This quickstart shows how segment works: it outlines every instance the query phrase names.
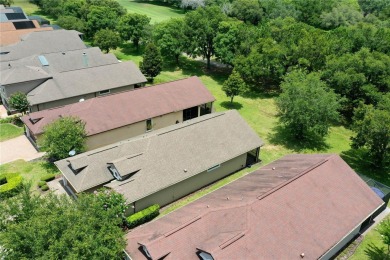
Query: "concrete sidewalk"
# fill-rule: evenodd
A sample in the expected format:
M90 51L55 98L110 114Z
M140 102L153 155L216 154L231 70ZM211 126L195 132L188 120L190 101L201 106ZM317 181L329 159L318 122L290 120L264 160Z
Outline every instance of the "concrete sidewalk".
M0 164L4 164L10 162L21 159L28 161L42 157L45 153L41 152L37 152L37 151L30 142L25 135L20 136L0 143Z

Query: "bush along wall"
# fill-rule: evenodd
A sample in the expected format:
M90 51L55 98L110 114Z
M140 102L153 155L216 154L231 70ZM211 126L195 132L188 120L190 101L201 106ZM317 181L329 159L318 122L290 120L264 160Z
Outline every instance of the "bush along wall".
M41 177L40 181L44 181L47 182L55 179L55 174L48 174L44 175L43 177Z
M22 176L21 176L18 174L8 174L0 176L0 180L3 176L4 177L6 178L6 182L7 183L0 185L0 198L2 199L14 196L15 195L19 192L22 187Z
M158 204L155 204L151 206L128 217L126 220L127 220L127 224L128 228L133 228L149 221L159 215L159 211L160 207Z

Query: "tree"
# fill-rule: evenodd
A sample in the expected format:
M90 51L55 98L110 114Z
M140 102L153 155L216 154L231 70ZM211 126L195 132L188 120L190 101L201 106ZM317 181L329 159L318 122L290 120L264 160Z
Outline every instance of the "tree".
M258 0L234 0L232 4L232 16L233 16L245 22L249 22L253 24L253 25L257 25L261 20L263 13L263 11L260 5Z
M143 56L143 61L140 62L140 69L143 74L153 82L154 77L155 77L161 72L162 68L162 58L160 52L154 44L150 43L145 47L145 52Z
M123 224L123 213L125 209L125 201L122 195L108 191L101 191L96 194L89 193L80 195L77 200L73 200L66 196L60 196L50 193L44 196L32 194L27 187L19 196L9 199L1 205L0 216L0 243L4 250L2 256L6 259L123 259L123 250L125 246L124 233L121 228Z
M73 16L60 16L57 21L57 24L61 27L68 30L75 30L80 32L84 32L85 30L85 23L83 20Z
M282 0L259 0L259 2L261 6L264 10L265 14L264 14L267 18L272 19L278 18L278 17L282 18L291 17L297 19L298 19L299 15L299 13L296 9L294 5L289 2Z
M222 89L225 92L226 96L231 98L230 102L233 103L233 99L234 97L243 93L245 89L245 83L242 79L240 75L237 71L233 70L232 74L229 77L223 84Z
M377 14L390 6L390 1L386 0L358 0L358 2L361 8L365 15L373 13L373 14Z
M347 26L356 24L364 19L362 13L357 10L356 10L350 6L344 5L338 5L340 6L335 7L330 11L332 12L325 13L325 12L321 14L320 19L321 17L321 24L323 28L329 29L333 29L340 26Z
M390 101L389 94L378 104L378 108L375 108L371 105L360 105L356 110L355 108L353 129L357 132L356 136L352 138L352 148L359 148L364 147L368 149L369 155L372 159L373 165L380 167L385 165L389 161L390 153Z
M14 0L0 0L0 4L3 5L7 7L8 5L8 7L12 5L13 3L14 5Z
M134 13L130 13L120 18L117 26L117 30L120 34L123 40L127 41L131 40L138 50L140 41L144 39L148 35L149 25L151 19L145 15Z
M217 6L210 6L212 7L199 8L194 11L187 13L185 17L185 28L184 30L186 38L186 53L192 57L201 56L207 59L207 68L210 69L210 62L211 56L213 56L215 51L214 44L214 39L218 31L218 27L220 22L226 19L226 17Z
M21 92L14 92L10 97L8 101L9 105L13 108L23 113L28 109L29 105L26 94Z
M292 0L292 3L299 13L299 15L298 19L303 22L316 27L319 27L321 23L321 19L320 17L323 12L330 12L335 5L339 1L333 0Z
M387 255L389 255L390 253L390 220L388 219L379 224L378 231L381 236L382 240L385 245L387 245Z
M276 102L279 112L280 120L287 128L296 139L322 139L328 132L331 122L338 120L339 115L338 111L339 105L336 94L330 89L326 85L320 78L318 74L314 73L307 74L306 72L299 70L295 70L285 76L281 86L282 92Z
M57 160L69 157L69 153L72 149L78 153L83 152L85 148L85 140L86 134L85 127L85 123L76 117L62 117L57 120L49 124L45 127L42 140L40 144L47 153L50 158Z
M171 19L168 21L157 24L153 31L153 37L156 44L160 50L163 57L167 60L174 59L177 65L179 63L179 59L180 55L184 52L185 45L184 28L184 23L183 19Z
M92 6L89 11L87 15L86 30L86 35L91 38L93 37L96 32L102 29L111 29L111 30L115 28L117 19L117 15L113 9L112 11L109 7L103 6Z
M101 49L107 52L108 53L110 49L115 49L120 45L121 41L121 39L118 33L111 30L105 29L101 29L95 34L93 43Z

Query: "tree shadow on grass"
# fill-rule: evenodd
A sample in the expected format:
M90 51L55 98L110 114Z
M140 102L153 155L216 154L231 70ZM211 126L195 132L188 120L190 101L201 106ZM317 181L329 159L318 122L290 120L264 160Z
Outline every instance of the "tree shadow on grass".
M129 42L124 42L126 43L122 43L119 47L120 48L122 53L126 55L139 56L143 55L145 46L141 44L140 44L138 49L135 47L133 43Z
M54 163L47 161L43 161L41 165L43 169L44 168L45 169L47 173L58 173L58 170Z
M287 148L296 152L301 152L305 150L309 150L318 151L329 149L329 145L325 143L324 139L313 136L306 139L297 140L291 133L291 132L288 128L280 124L274 127L272 132L268 134L268 140L273 144L277 145L281 145Z
M374 165L370 159L368 155L367 150L363 149L352 149L343 152L339 155L358 173L366 176L376 180L390 187L390 166L381 168Z
M244 106L241 103L233 101L233 102L228 101L224 101L220 103L221 106L227 109L232 109L239 110Z
M371 260L388 260L390 259L389 255L385 253L386 251L384 247L380 248L373 244L369 244L367 249L365 249L365 253L368 257Z

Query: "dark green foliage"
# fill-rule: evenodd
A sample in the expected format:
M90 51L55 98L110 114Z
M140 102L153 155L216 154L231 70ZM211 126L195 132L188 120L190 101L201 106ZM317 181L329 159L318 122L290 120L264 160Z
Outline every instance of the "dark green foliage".
M363 147L367 148L370 159L371 158L373 166L381 167L387 165L390 161L390 116L389 95L388 93L378 105L378 108L375 108L371 105L365 105L361 104L355 111L353 121L353 129L357 132L356 136L352 138L352 148L359 148Z
M114 10L113 10L106 6L94 6L89 9L89 10L86 21L86 36L92 38L95 34L95 33L102 29L107 29L111 30L115 28L116 27L117 15Z
M74 150L78 153L84 152L85 146L85 140L86 134L85 127L85 123L79 119L75 117L63 117L49 124L45 127L42 140L40 144L50 158L57 160L69 157L69 151Z
M24 112L28 109L29 105L26 94L21 92L14 92L9 98L8 102L11 107L23 113Z
M296 19L298 18L300 13L290 1L278 0L259 0L259 2L264 11L264 16L270 19L282 18L291 17Z
M186 53L192 57L202 56L207 59L207 68L210 69L210 62L211 56L213 56L215 52L214 43L214 39L217 35L219 24L222 21L228 18L221 12L220 8L214 6L210 6L212 7L199 8L194 11L187 13L185 17L185 27L184 31L186 38Z
M363 20L363 16L361 12L355 9L350 6L344 5L341 5L334 7L331 12L321 14L321 24L323 28L330 29L336 28L340 26L347 26L356 24L359 22Z
M390 1L386 0L358 0L358 2L361 8L365 15L370 14L378 14L383 10L388 9L386 8L390 7Z
M281 85L282 92L276 101L280 116L280 122L284 124L291 134L298 140L322 139L328 132L331 123L337 120L339 116L338 112L339 104L337 100L337 95L332 92L320 78L317 74L313 73L307 74L306 72L297 70L290 73L285 77Z
M40 188L45 185L46 185L46 181L42 181L42 180L38 182L38 187Z
M378 231L381 236L381 238L384 244L387 245L387 256L389 255L390 251L390 220L388 219L380 223L379 223L378 227Z
M94 35L94 39L93 44L97 46L104 51L108 53L110 49L115 49L120 45L121 41L121 39L118 33L111 30L105 29L101 29Z
M292 3L295 7L299 13L298 19L303 22L313 26L319 27L321 24L321 19L320 17L323 12L327 13L331 11L333 7L335 7L338 1L334 0L292 0Z
M61 27L68 30L75 30L81 32L85 32L85 26L86 26L84 21L76 17L72 16L60 16L57 21L56 23Z
M41 186L41 190L44 191L50 190L49 189L49 188L47 184L45 184Z
M157 46L160 50L164 60L169 61L174 60L178 65L180 55L182 54L185 48L184 23L183 19L170 19L169 21L160 23L155 26L153 32L153 39Z
M1 4L7 7L8 5L8 7L12 5L13 3L14 5L14 0L0 0L0 4Z
M0 186L0 199L3 199L8 198L14 196L19 192L23 185L22 178L23 177L18 174L17 174L11 173L13 174L9 174L1 175L6 177L7 183L4 184Z
M47 182L55 179L55 174L47 174L43 176L42 176L40 180L43 181Z
M162 58L160 53L158 49L154 44L150 43L145 47L145 52L143 57L143 61L140 62L140 69L143 74L149 79L153 81L154 76L155 77L161 72L162 68Z
M7 200L7 203L0 204L0 243L7 253L5 259L122 259L123 250L125 246L124 235L122 229L123 219L121 213L115 205L108 205L104 206L106 201L111 201L112 192L100 194L81 194L76 201L66 196L60 196L49 193L43 196L33 195L27 187L17 196ZM123 204L125 200L120 194L121 199L118 203Z
M260 5L258 0L234 0L232 4L232 10L231 15L244 22L248 22L254 24L252 25L256 25L260 22L263 15L263 11Z
M0 175L0 185L6 184L7 182L6 176L4 176Z
M238 95L242 94L245 90L246 85L245 84L245 83L240 76L240 75L237 71L233 70L232 74L229 77L223 84L222 89L225 93L227 96L231 98L231 101L229 102L233 103L233 98Z
M120 18L116 28L120 35L123 40L127 41L131 40L133 42L134 46L138 48L141 41L146 39L148 35L150 29L149 24L151 19L145 15L134 13L130 13Z
M155 204L151 206L128 217L127 220L127 224L129 228L133 228L137 226L147 222L159 215L159 210L160 208L158 204Z

